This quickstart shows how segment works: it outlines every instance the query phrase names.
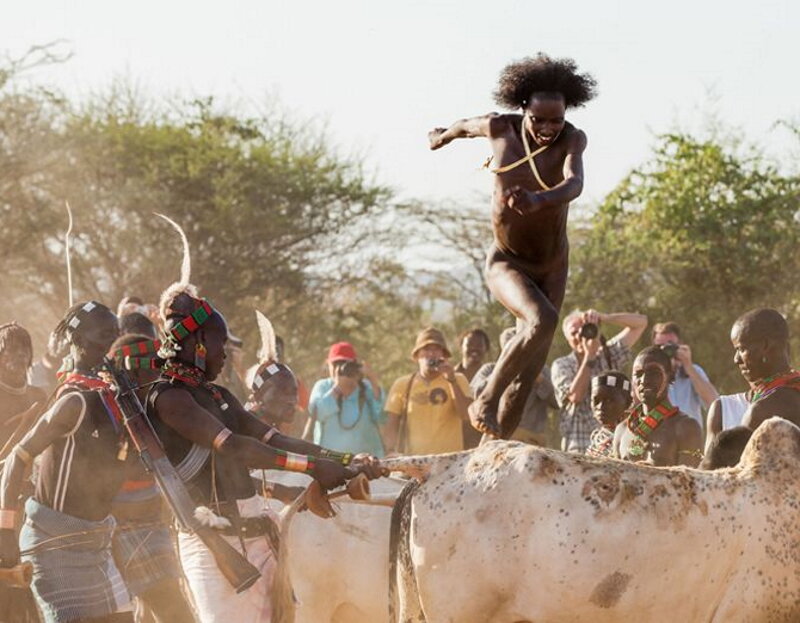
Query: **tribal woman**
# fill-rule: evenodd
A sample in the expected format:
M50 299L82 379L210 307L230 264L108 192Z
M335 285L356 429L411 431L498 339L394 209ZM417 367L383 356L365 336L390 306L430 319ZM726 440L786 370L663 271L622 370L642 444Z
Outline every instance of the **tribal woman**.
M0 565L10 567L21 559L33 565L32 590L45 621L55 623L78 621L133 621L130 613L115 614L130 602L127 591L111 556L111 536L115 523L110 514L111 503L125 477L128 462L136 459L128 444L112 389L98 376L98 369L118 332L117 316L104 305L91 301L73 306L55 330L59 340L68 343L75 366L57 390L53 404L14 448L6 460L0 483ZM41 455L34 494L25 504L26 521L18 541L13 528L20 516L19 499L24 475L34 458Z
M496 100L502 106L519 111L511 114L490 114L457 121L448 128L436 128L429 133L430 148L436 150L459 138L485 137L489 140L496 163L492 204L494 243L488 253L486 268L487 285L493 294L518 320L518 331L501 355L483 391L470 405L470 418L474 427L490 436L509 438L517 426L532 385L543 367L556 329L565 291L568 268L567 216L569 203L581 194L583 186L583 154L587 143L586 134L565 120L565 110L586 104L595 94L595 81L589 74L578 74L576 64L570 59L556 59L540 54L508 65L501 74Z

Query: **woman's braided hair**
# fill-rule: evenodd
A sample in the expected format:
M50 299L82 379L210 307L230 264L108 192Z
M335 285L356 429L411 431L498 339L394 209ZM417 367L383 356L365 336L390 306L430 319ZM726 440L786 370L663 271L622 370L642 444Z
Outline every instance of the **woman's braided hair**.
M32 364L33 354L33 350L31 337L29 333L25 328L13 321L0 325L0 352L17 347L26 350L29 354L28 361L28 365Z

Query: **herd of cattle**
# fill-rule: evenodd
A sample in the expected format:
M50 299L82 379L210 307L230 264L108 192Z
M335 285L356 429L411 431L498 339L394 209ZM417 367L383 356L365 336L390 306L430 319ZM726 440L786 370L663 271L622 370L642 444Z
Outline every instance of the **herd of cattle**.
M282 555L275 590L278 623L378 623L386 621L442 623L515 623L592 621L771 622L800 620L800 427L774 417L756 430L737 467L710 472L681 467L661 468L557 452L514 442L492 442L472 451L444 455L387 459L386 466L411 478L406 485L400 478L373 481L373 492L399 496L395 508L342 501L337 518L326 521L292 506L282 510ZM286 484L298 484L304 476L275 471L269 475Z

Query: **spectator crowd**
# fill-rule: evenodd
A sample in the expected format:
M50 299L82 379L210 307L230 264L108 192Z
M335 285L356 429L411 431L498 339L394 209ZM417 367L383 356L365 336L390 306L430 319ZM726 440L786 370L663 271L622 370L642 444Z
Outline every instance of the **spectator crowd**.
M496 364L488 359L493 349L489 335L481 328L472 328L459 335L455 358L444 333L432 326L409 338L409 372L385 385L351 342L332 343L324 360L325 376L316 380L310 390L298 377L296 406L270 425L337 451L385 457L398 453L417 454L449 452L476 447L482 438L469 423L468 405L484 388ZM623 420L631 403L639 401L629 376L637 344L649 326L647 316L630 312L603 313L591 310L575 310L563 317L562 332L571 352L546 365L533 384L512 440L579 453L588 453L594 437ZM673 321L654 323L649 336L650 345L661 349L670 363L666 400L698 425L708 446L716 433L738 426L749 403L746 392L720 396L702 366L693 360L691 345L683 339L682 329ZM242 340L229 333L226 345L226 363L221 377L224 385L243 402L248 398L258 364L244 368L245 350ZM160 328L157 307L134 297L125 297L117 307L121 333L156 337ZM58 368L70 366L62 361L67 353L51 338L44 353L29 366L27 384L49 394L56 386ZM594 405L595 393L607 391L613 379L619 379L616 389L629 388L623 411L605 421ZM499 334L499 354L517 330L511 326ZM276 337L277 362L284 362L284 342L280 336Z

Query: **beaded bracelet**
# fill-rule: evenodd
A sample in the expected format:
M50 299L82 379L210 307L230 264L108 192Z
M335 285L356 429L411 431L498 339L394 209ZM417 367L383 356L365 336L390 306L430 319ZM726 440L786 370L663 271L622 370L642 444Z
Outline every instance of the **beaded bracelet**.
M351 463L353 458L353 454L349 452L344 453L332 450L325 448L323 448L320 453L320 457L336 461L341 463L342 465L347 466Z
M280 432L276 427L271 427L269 431L263 435L261 440L263 444L268 444L273 437Z
M231 430L227 428L223 428L213 440L212 445L213 450L218 452L222 446L233 434Z
M277 469L306 473L310 473L314 470L316 461L315 457L308 455L304 455L280 450L276 450L276 465Z
M0 509L0 529L7 529L11 530L15 529L17 516L17 511L12 510Z

